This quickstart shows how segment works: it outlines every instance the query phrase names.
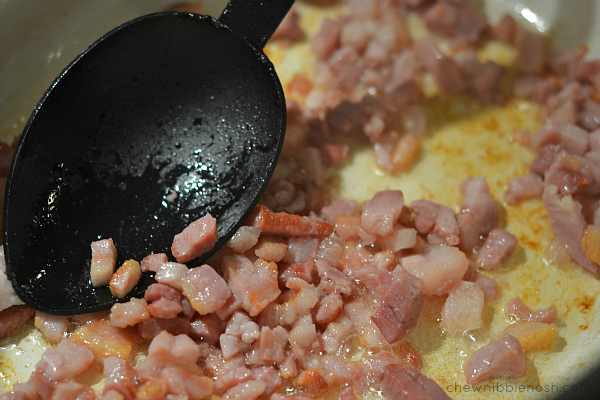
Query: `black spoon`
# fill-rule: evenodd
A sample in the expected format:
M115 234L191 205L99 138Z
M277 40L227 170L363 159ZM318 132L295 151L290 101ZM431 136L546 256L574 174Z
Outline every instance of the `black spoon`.
M190 223L209 212L217 219L219 239L213 252L225 244L250 213L266 187L280 153L285 131L285 102L281 85L272 65L261 50L292 5L294 0L232 0L218 20L211 17L179 12L166 12L145 16L123 24L94 43L72 62L51 85L34 110L19 141L8 178L4 208L4 246L8 276L21 300L38 310L57 315L77 314L106 309L117 301L106 287L94 288L90 282L91 241L112 237L118 252L117 266L126 259L140 260L148 254L164 252L173 260L170 250L173 237ZM153 278L145 275L130 295L140 297ZM211 252L187 264L198 265L210 256Z

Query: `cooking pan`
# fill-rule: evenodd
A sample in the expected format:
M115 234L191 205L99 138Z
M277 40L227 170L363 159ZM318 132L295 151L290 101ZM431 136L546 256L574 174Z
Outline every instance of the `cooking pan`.
M161 11L176 2L171 0L58 0L50 2L43 0L5 0L0 2L0 114L0 140L10 143L23 129L27 117L54 77L85 47L106 32L126 21L147 13ZM549 291L557 299L566 285L578 293L557 304L560 319L557 357L542 355L535 360L536 370L540 380L582 389L586 393L553 393L493 394L487 398L546 398L558 396L565 398L592 398L600 392L600 305L597 301L600 284L571 266L562 269L548 264L544 259L542 251L535 253L522 244L520 264L530 263L559 278L547 286L526 286L534 291ZM600 58L600 6L597 2L546 0L540 8L540 1L486 0L480 5L494 23L507 11L523 22L543 31L554 32L554 42L558 47L567 48L583 42L588 45L590 57ZM383 176L374 172L370 151L358 150L340 174L340 184L337 196L364 200L370 198L375 191L390 187L400 187L408 201L421 197L424 186L434 198L436 193L426 182L439 182L439 171L444 165L441 159L422 159L411 172L423 185L412 185L407 176ZM45 348L45 343L35 329L0 341L0 393L8 390L16 381L28 379L32 368ZM439 191L452 187L444 195L444 204L459 205L458 185L469 171L461 165L468 165L468 160L455 160L456 179L444 182ZM275 51L268 55L274 63L284 87L296 71L285 67L295 64ZM217 17L227 1L205 1L207 13ZM502 186L505 182L490 185L495 198L502 200ZM520 293L517 283L500 287L507 295ZM439 139L431 139L438 149L451 140L439 134ZM525 170L520 160L512 164L514 176ZM498 280L508 282L516 276L510 268ZM551 239L550 233L542 232L539 241L544 243ZM502 217L510 222L513 217L510 210ZM463 393L464 398L479 398ZM315 18L311 23L318 24L321 19ZM481 171L487 171L486 166L481 166ZM542 219L541 214L530 214Z

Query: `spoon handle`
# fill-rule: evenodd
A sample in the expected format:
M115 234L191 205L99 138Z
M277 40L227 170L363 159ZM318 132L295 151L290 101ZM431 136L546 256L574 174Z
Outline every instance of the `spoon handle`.
M262 49L275 31L293 4L295 0L231 0L219 18L219 21L225 25L239 36L243 38L251 45L258 49Z

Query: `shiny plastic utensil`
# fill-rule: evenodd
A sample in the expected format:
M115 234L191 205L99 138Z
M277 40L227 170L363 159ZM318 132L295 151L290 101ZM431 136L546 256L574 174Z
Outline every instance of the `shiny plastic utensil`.
M118 251L118 265L128 259L140 260L148 254L164 252L172 259L170 248L174 235L208 212L217 218L219 240L213 251L191 262L189 266L199 265L224 244L245 220L266 188L280 153L285 131L285 99L277 75L262 49L291 6L294 0L247 1L232 0L219 19L190 13L168 12L148 15L123 24L94 43L69 65L54 82L37 105L24 130L15 153L6 188L3 229L7 274L17 293L25 302L38 310L57 315L79 314L108 308L117 301L106 287L94 288L90 281L91 242L103 238L112 238ZM139 297L154 279L146 274L130 295Z

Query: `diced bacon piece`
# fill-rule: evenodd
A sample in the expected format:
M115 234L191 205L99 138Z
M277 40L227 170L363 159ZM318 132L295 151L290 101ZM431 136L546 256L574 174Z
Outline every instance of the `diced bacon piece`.
M567 153L564 149L557 154L554 158L551 165L546 172L544 181L545 185L554 185L559 188L561 196L569 195L574 196L579 194L596 195L600 192L600 165L596 165L593 161L587 158Z
M144 294L144 299L148 302L152 302L164 298L178 302L182 302L182 296L181 292L166 285L160 283L156 283L149 286L146 290ZM187 273L187 266L186 271Z
M480 288L484 294L484 298L486 301L495 300L498 296L498 286L495 280L479 273L476 274L475 282Z
M258 380L249 380L239 384L225 392L221 398L224 400L254 400L261 396L265 391L266 387L266 383L262 381Z
M427 377L414 368L407 366L392 364L385 367L385 376L383 380L383 392L389 400L420 399L434 399L445 400L450 398L442 388L432 379Z
M346 388L342 390L338 396L337 400L358 400L358 398L351 387L346 387Z
M226 328L226 333L232 335L239 337L243 342L248 344L252 343L260 337L260 331L258 325L242 312L235 312L232 317L229 321Z
M420 62L424 64L426 69L433 75L434 80L441 92L448 94L459 94L464 91L466 84L461 72L456 62L451 58L446 55L440 50L435 42L429 37L425 37L414 42L413 48Z
M356 19L352 19L343 25L341 30L340 37L340 42L341 46L350 46L361 52L365 49L368 43L369 38L367 30L368 28L364 22L360 20Z
M182 293L190 302L195 310L202 315L217 311L224 306L231 295L231 292L226 282L211 266L204 264L205 265L188 270L187 278L182 281Z
M263 235L272 235L285 237L298 236L303 236L326 237L333 233L333 226L325 222L319 221L315 219L284 213L286 212L275 213L271 211L266 207L262 205L257 205L245 224L251 226L258 227Z
M392 282L393 276L389 271L373 266L366 266L352 273L352 277L367 287L366 295L370 300L376 304L381 304Z
M7 336L18 328L26 324L35 316L36 312L34 309L26 305L14 305L0 311L0 338Z
M512 254L516 248L518 242L516 237L510 233L500 228L496 228L490 232L481 248L478 251L475 262L478 267L489 270L495 269L501 266Z
M441 324L444 330L455 332L462 332L483 327L483 317L482 317L484 301L484 293L479 286L472 282L461 281L450 291L442 309L442 320Z
M161 331L166 331L173 335L188 334L190 327L190 320L186 317L180 316L170 319L162 319L151 316L149 318L141 322L138 326L138 330L141 336L146 339L154 339Z
M578 112L577 117L577 123L584 128L590 132L600 128L600 103L591 99L586 99L583 103L582 109Z
M146 300L135 298L131 298L127 303L116 303L111 307L110 316L110 324L115 327L120 328L125 328L129 326L133 326L151 317Z
M289 82L287 87L286 94L288 94L288 98L303 99L312 91L313 87L313 82L305 74L301 73L296 73ZM286 97L286 102L288 100Z
M124 359L128 359L133 349L133 338L117 328L111 325L107 319L103 319L98 321L90 323L79 328L71 335L71 339L79 344L87 346L93 353L96 357L103 358L116 356Z
M543 181L540 175L533 172L530 172L522 177L510 178L505 195L505 201L511 205L515 205L524 200L535 198L540 198L543 192Z
M375 260L374 256L368 248L355 242L350 241L345 244L342 256L336 268L342 269L347 274L351 275L358 270L369 265L376 266Z
M363 227L369 232L382 236L386 236L393 233L393 226L396 223L404 205L403 195L401 191L397 190L387 190L376 193L371 200L366 203L365 208L361 216Z
M423 283L423 287L420 291L425 295L441 295L448 292L457 284L468 269L468 260L464 254L459 250L453 247L445 246L440 246L432 249L423 256L419 255L408 256L401 259L401 263L403 268L412 275L420 279Z
M325 377L328 383L331 387L336 386L341 386L354 383L358 377L357 375L363 372L358 367L358 363L344 361L332 356L324 355L326 356L321 357L320 362Z
M213 345L219 341L220 335L224 333L226 324L218 316L213 313L202 316L197 314L191 322L189 335L193 338L203 340L208 343Z
M188 298L182 297L181 304L181 305L183 309L183 316L186 318L191 320L197 313L196 312L193 308Z
M293 382L293 385L299 388L302 388L311 393L317 396L323 395L329 388L329 386L325 378L325 371L319 368L313 369L308 369L301 372L298 376Z
M539 309L534 312L525 305L523 303L521 299L517 296L509 301L505 308L505 313L509 318L513 317L520 321L524 321L550 323L556 322L557 318L557 310L555 306L551 306L546 309Z
M138 283L142 275L142 271L139 262L131 259L124 262L112 276L109 285L111 293L118 298L124 298Z
M333 287L336 292L347 295L350 295L355 288L355 285L349 277L345 274L339 270L329 265L326 261L322 260L318 260L315 262L315 266L322 283L326 281Z
M343 199L339 199L326 206L322 207L320 214L321 214L321 217L331 224L334 224L337 217L345 215L357 215L359 209L359 205L354 201Z
M545 115L546 122L553 124L559 124L574 125L577 121L577 110L578 106L572 101L568 101L552 109L553 110Z
M291 345L293 346L297 345L306 348L313 343L317 336L316 327L312 320L311 314L299 318L289 334L288 339Z
M484 32L488 30L489 26L484 16L481 15L472 8L446 2L441 2L429 7L423 17L425 24L432 32L459 43L465 42L468 45L475 44Z
M514 43L514 37L517 24L513 17L509 14L505 14L501 19L498 24L494 27L492 32L494 37L498 40L510 44Z
M140 264L142 272L157 272L160 267L163 263L168 262L168 256L164 253L158 253L156 254L151 254L143 258Z
M94 360L94 355L90 349L83 345L79 344L72 340L64 338L55 348L47 349L42 356L40 361L36 365L36 369L52 380L55 381L61 381L74 378L89 368L92 364Z
M293 378L297 375L297 368L296 363L293 356L289 355L288 355L284 361L280 366L279 373L280 371L281 377L285 380L287 380Z
M561 152L562 148L560 145L545 145L542 149L538 151L538 157L531 163L530 168L532 172L542 175L544 175L552 163L555 156Z
M322 338L325 351L330 354L335 354L338 350L355 324L343 313L337 320L327 325L327 327L323 333Z
M45 339L54 344L59 343L66 335L70 318L66 316L59 316L47 314L36 310L34 324L42 333Z
M57 383L50 400L96 400L96 395L92 388L88 388L86 389L84 385L76 382L76 381L69 380L67 381ZM4 399L4 398L0 396L0 399Z
M328 60L333 52L340 44L340 24L329 19L324 19L320 30L313 39L312 44L312 50L313 52L319 60L324 61Z
M219 336L219 341L220 347L223 354L223 357L226 361L231 359L236 356L240 353L244 351L247 346L240 342L239 337L237 337L226 333Z
M103 394L105 394L109 391L113 390L123 395L125 399L136 399L138 380L136 371L133 368L126 360L119 357L108 357L103 360L105 383L103 390Z
M151 315L157 318L167 319L171 319L177 317L177 315L183 312L183 308L181 302L177 302L164 297L152 302L148 307Z
M339 263L344 250L342 243L342 241L337 238L332 237L326 238L321 241L317 255L317 258L323 260L327 262L333 266L337 266Z
M179 367L192 374L197 375L201 375L202 371L197 362L200 355L200 349L196 343L186 335L180 335L174 336L164 330L152 340L149 347L147 358L142 361L138 367L138 372L142 380L146 380L153 377L158 377L162 369L169 366L174 366Z
M582 248L586 255L586 258L591 261L596 263L600 263L600 226L596 225L588 225L585 230L583 236L581 244Z
M588 51L585 45L582 44L572 49L566 50L552 50L547 54L546 61L548 66L553 73L557 75L563 75L567 74L569 66L581 62Z
M586 131L575 125L562 123L551 122L544 125L537 133L534 138L534 148L539 152L546 146L551 144L555 145L559 145L569 153L581 156L589 150L590 146L590 140Z
M8 400L33 399L46 399L50 397L55 389L56 383L46 375L43 371L37 368L31 375L28 381L23 383L16 383L13 388L14 393L8 393ZM2 399L4 400L5 395Z
M191 400L202 400L212 395L213 391L213 379L208 377L193 374L180 367L166 367L161 372L161 378L166 382L167 392L173 395L177 395L178 398L183 398ZM171 396L166 397L171 399Z
M410 210L416 214L415 227L419 233L426 234L431 231L445 240L448 245L457 245L459 242L459 228L454 211L450 208L427 200L416 200L411 203Z
M218 393L222 393L231 388L250 379L252 375L252 371L245 367L237 367L232 369L226 370L224 374L220 375L215 379L214 386L214 390Z
M312 283L314 279L313 275L315 271L314 262L312 261L302 263L290 263L292 264L283 263L279 265L280 270L279 277L279 284L285 287L288 280L293 277L300 278L308 283Z
M263 361L280 363L285 360L284 346L288 338L288 332L282 327L277 327L273 329L263 326L261 330L259 348L259 356Z
M376 313L371 317L372 321L376 324L385 338L390 344L396 342L404 337L408 330L416 326L424 301L421 292L421 284L418 279L403 270L399 265L394 272L394 280L389 287L380 307Z
M269 366L261 366L263 367L254 368L252 371L252 379L265 382L266 384L265 390L262 394L269 396L275 390L282 385L283 381L281 376L278 370L273 367Z
M328 62L329 70L337 80L337 86L345 93L349 93L358 84L361 72L360 63L360 55L354 47L348 46L342 46L334 51Z
M6 269L6 264L4 254L4 248L0 245L0 311L7 309L14 305L20 305L24 304L22 300L18 297L11 283L8 279ZM2 148L0 144L0 151ZM0 333L2 330L0 328ZM1 333L0 337L2 337Z
M572 196L565 196L561 198L558 192L558 187L554 185L545 185L544 193L542 197L543 203L548 212L549 219L552 232L565 246L570 255L577 263L590 272L595 273L599 265L589 260L588 260L581 246L581 243L587 224L581 212L581 204L573 200Z
M89 313L70 316L70 321L72 325L79 326L85 325L92 322L96 322L109 316L109 311L98 311Z
M242 253L250 249L256 245L258 241L260 234L260 229L256 227L242 226L236 232L232 237L226 244L233 249L236 253Z
M357 241L364 245L370 245L374 243L377 237L376 235L365 231L363 227L361 218L357 216L344 215L336 217L335 221L335 232L343 239Z
M554 344L556 336L557 328L554 323L548 323L532 321L524 321L509 325L503 332L503 334L508 334L516 338L522 346L524 352L539 351L546 351L551 350Z
M476 385L486 380L500 378L516 379L524 376L526 371L527 359L522 347L518 340L514 337L508 334L504 334L502 338L487 345L481 348L470 357L465 366L465 372L467 384Z
M284 259L287 253L288 249L288 244L283 240L271 237L264 237L259 239L258 243L255 248L254 252L256 256L263 259L267 261L275 262L279 262Z
M193 222L189 225L180 233L175 236L171 247L171 251L177 262L184 263L192 260L211 250L215 245L218 239L217 225L217 221L209 212L206 215Z
M91 265L91 277L92 285L96 287L106 285L108 284L115 270L117 255L117 251L113 243L112 239L103 239L91 243L92 258Z
M242 301L242 308L247 311L251 317L258 315L267 305L275 300L281 292L278 286L278 269L277 264L263 260L259 258L253 263L247 258L240 255L231 255L223 258L222 268L228 272L228 278L229 286L233 294Z
M415 108L418 106L413 106L405 111L403 115L403 119L406 131L415 131L410 134L403 135L395 144L391 157L391 162L394 166L393 170L406 171L413 165L421 149L421 140L414 134L421 134L424 130L424 126L420 128L415 127L415 121L421 120L423 126L425 123L421 108ZM409 121L409 115L416 118Z
M187 279L188 271L189 271L188 267L184 264L172 262L168 262L161 264L154 278L160 283L166 285L179 291L183 290L182 284L185 279Z
M366 359L365 364L365 371L367 380L367 384L372 385L372 384L381 382L384 378L385 374L385 368L389 365L401 364L401 361L395 356L387 352L383 352L378 354L370 356Z
M319 148L327 166L334 167L339 167L343 165L346 161L348 157L350 149L348 144L326 143L321 143Z
M309 262L314 260L317 254L320 242L319 239L307 237L291 237L288 242L286 255L283 261L290 263L296 263Z
M304 39L305 35L299 24L299 17L294 7L292 7L283 19L269 40L278 41L283 44L288 45L301 40Z
M464 196L461 205L461 210L457 217L458 225L460 229L460 241L459 246L462 251L470 251L479 244L481 235L486 235L499 225L499 213L493 198L491 197L487 183L483 176L478 177L466 180L463 184L463 189Z
M136 394L138 399L150 399L154 400L156 398L160 399L166 397L167 393L166 383L159 379L151 379L143 384ZM101 400L113 400L113 397L105 398L108 393L119 393L115 391L108 391ZM118 400L115 397L114 400ZM120 400L125 400L121 398Z
M336 293L331 293L323 298L316 313L315 318L316 322L322 324L326 325L335 320L342 310L344 305L343 299L340 294Z
M517 24L515 28L514 46L516 47L518 53L517 66L520 71L526 73L539 73L543 72L545 60L545 49L548 41L544 36L532 32L526 28Z
M513 91L516 96L527 98L536 102L539 104L544 104L549 97L555 93L556 89L552 82L548 79L534 75L526 75L517 79L513 88Z
M242 303L242 299L236 295L232 293L232 294L227 301L223 307L215 312L219 318L223 320L227 320L234 312L241 309Z

